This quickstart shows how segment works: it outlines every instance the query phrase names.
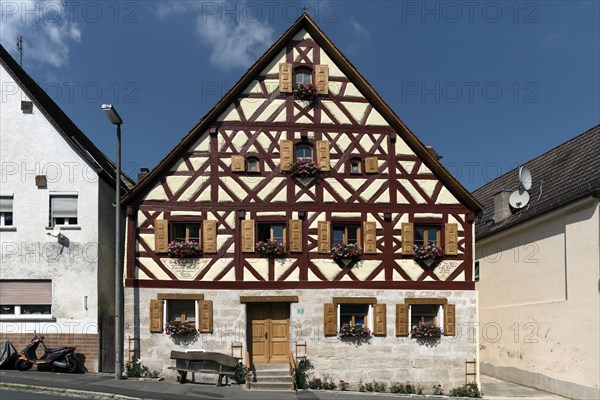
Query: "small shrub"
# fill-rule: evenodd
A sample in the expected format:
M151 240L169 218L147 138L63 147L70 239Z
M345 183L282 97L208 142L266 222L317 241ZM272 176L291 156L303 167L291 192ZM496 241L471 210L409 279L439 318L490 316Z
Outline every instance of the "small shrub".
M473 383L470 383L463 386L451 389L450 392L450 396L457 397L482 398L483 394L479 389L477 385Z
M243 384L246 382L246 378L248 373L248 368L242 362L238 362L235 367L235 374L233 378L234 381L239 384Z
M342 380L340 380L340 391L348 391L349 389L349 383Z
M308 386L308 371L313 370L314 366L313 365L308 358L303 358L298 361L297 366L295 372L296 387L299 389L306 389Z
M152 379L156 379L159 378L159 374L160 374L158 370L153 370L148 372L148 377Z
M323 379L322 384L322 388L325 390L335 390L337 386L329 376L324 376Z
M313 377L308 383L308 387L311 389L322 389L323 387L323 385L321 379L317 377Z
M361 379L359 382L359 392L366 392L366 387L364 383L363 383Z
M436 385L432 386L432 393L435 395L444 395L443 389L441 384Z
M378 383L380 382L373 381L374 391L377 392L382 393L386 392L387 387L385 383Z
M415 388L416 394L421 395L423 395L424 391L424 386L420 384L417 384Z
M134 354L131 360L126 362L125 368L125 372L127 377L138 377L151 378L155 379L159 377L159 371L154 370L150 371L148 367L142 364L142 363L138 356Z

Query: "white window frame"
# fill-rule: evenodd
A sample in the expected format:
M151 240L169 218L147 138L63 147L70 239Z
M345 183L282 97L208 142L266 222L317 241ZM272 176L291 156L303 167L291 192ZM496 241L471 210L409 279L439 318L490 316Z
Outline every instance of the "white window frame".
M14 219L14 195L12 194L0 194L0 199L4 199L11 200L11 207L10 211L0 211L0 227L3 228L12 228L15 226ZM12 214L12 225L6 225L5 222L6 214L8 213Z
M192 301L194 302L195 316L195 320L194 322L196 326L196 329L199 329L199 304L198 300L188 299L170 299L173 300L179 300ZM169 299L165 299L164 301L163 299L163 327L165 326L168 321L169 323L168 316L168 303Z
M14 314L0 314L0 321L14 320L18 319L19 320L27 319L34 320L52 320L55 318L52 314L52 304L39 304L42 305L46 305L50 306L50 314L23 314L21 311L21 307L24 305L12 305L10 306L14 306Z
M356 303L359 305L368 305L367 318L367 327L372 333L374 330L374 321L373 308L373 304L367 303ZM336 311L337 315L337 332L339 332L341 328L341 306L344 305L350 305L350 303L339 303L338 302Z
M50 221L49 227L52 228L56 226L61 227L78 227L80 224L79 218L80 214L79 205L79 196L77 192L49 192L49 223ZM76 216L78 223L73 225L70 225L67 219L64 224L56 224L52 214L52 198L61 198L59 197L70 198L75 198L77 203Z
M436 312L437 324L436 324L443 332L444 322L444 304L430 304L437 306L437 314ZM408 311L409 331L409 335L411 331L412 333L412 329L414 326L412 323L412 306L415 305L420 305L418 304L409 304Z

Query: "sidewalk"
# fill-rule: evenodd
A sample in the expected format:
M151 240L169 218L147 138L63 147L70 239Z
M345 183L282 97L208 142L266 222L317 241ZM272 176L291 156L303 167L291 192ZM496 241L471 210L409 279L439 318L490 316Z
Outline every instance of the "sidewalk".
M267 400L344 400L353 399L360 400L390 398L401 398L414 399L419 397L413 395L404 397L398 395L348 392L309 391L289 392L246 390L244 386L237 385L218 387L206 384L191 383L181 384L174 381L147 381L128 379L115 381L114 375L90 373L82 374L72 374L31 371L23 372L12 370L0 370L0 386L13 384L49 388L43 392L66 393L87 398L124 400L143 399L188 400L228 399ZM527 400L564 400L563 397L482 375L481 380L485 399L494 400L508 400L512 399ZM427 399L448 399L445 397L427 396Z

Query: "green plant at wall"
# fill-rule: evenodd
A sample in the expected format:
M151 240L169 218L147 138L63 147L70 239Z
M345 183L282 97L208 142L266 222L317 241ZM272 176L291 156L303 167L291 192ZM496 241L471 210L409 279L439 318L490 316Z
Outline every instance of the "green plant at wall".
M372 382L367 382L363 383L362 380L359 383L359 392L382 392L380 393L386 392L387 387L385 383L378 382L374 380L370 381Z
M333 381L331 377L327 375L323 376L322 387L325 390L335 390L337 386L336 385Z
M299 389L306 389L308 386L308 377L309 371L313 370L314 366L308 358L303 358L298 361L297 366L295 370L295 375L296 387Z
M348 391L349 389L349 383L342 380L340 380L340 391Z
M463 386L451 389L449 395L455 397L481 398L483 394L479 389L478 384L470 383Z
M246 382L246 378L248 373L248 368L242 362L238 362L235 367L235 371L234 369L235 374L233 378L235 382L239 384L243 384Z
M441 384L436 385L432 386L432 394L437 395L444 395L443 389Z
M154 379L159 377L159 371L154 370L150 371L148 367L142 364L142 363L138 356L134 354L131 360L126 362L125 368L125 372L127 377L137 377L135 378L143 377L152 378Z

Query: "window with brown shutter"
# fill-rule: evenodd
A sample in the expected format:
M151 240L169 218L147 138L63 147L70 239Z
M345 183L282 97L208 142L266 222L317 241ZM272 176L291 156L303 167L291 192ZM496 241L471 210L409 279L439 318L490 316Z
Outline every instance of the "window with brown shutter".
M198 300L199 308L199 333L213 333L213 304L212 300Z
M294 152L293 149L293 142L290 140L280 140L280 171L289 171L293 163Z
M385 336L387 332L386 311L386 304L373 304L374 318L374 323L373 334L379 336Z
M445 226L445 255L458 255L458 224L454 223L446 223Z
M156 219L154 222L155 249L155 253L164 253L168 251L168 220L162 219Z
M279 93L291 93L293 90L293 73L292 64L286 63L279 63Z
M231 155L231 171L234 172L241 172L245 171L245 158L242 156L237 155L233 155L232 157Z
M366 254L376 254L377 250L376 249L376 223L372 221L363 221L364 241L363 252Z
M290 228L289 247L290 252L302 252L302 239L303 241L302 232L302 220L290 220L289 223Z
M315 65L315 81L318 93L318 94L323 95L328 95L328 65L323 64L321 65Z
M337 335L337 314L336 305L332 303L325 303L324 306L324 336L333 336Z
M330 145L328 140L321 140L316 142L317 156L317 161L319 168L323 171L330 171Z
M455 326L456 322L455 317L455 304L446 304L444 307L444 336L455 336Z
M150 299L150 322L149 329L151 333L158 333L163 332L163 304L162 300L156 299Z
M255 235L254 231L255 229L254 220L241 220L242 248L242 252L255 252Z
M318 221L318 253L331 253L330 230L330 221Z
M212 220L204 220L202 226L202 248L205 253L217 253L217 228L216 221Z
M375 155L371 157L366 157L365 160L365 172L368 173L378 173L379 171L378 163L378 159Z
M409 336L408 310L409 304L396 304L396 336Z
M402 254L413 254L414 240L414 227L413 223L402 223L401 227L402 235L401 240L402 238Z

